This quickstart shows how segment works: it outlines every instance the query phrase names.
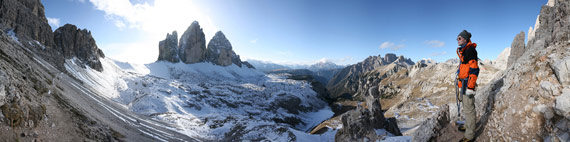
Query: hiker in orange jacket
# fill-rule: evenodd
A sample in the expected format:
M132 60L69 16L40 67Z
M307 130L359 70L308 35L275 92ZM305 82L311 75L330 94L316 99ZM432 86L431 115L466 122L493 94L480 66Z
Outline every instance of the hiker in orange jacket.
M460 60L457 78L459 80L458 87L461 88L461 95L467 95L462 99L463 105L463 113L466 120L465 125L465 132L464 137L461 141L474 141L474 133L476 126L475 127L476 122L475 99L474 99L476 87L476 83L479 72L477 52L476 50L477 44L470 41L471 33L465 30L463 30L457 37L458 46L457 50L457 54Z

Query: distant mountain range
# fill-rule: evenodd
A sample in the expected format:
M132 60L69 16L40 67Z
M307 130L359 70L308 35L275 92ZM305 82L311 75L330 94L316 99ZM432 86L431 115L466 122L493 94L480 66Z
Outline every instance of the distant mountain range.
M264 72L268 72L280 69L307 69L314 72L322 70L338 69L346 67L342 65L338 65L332 62L327 61L323 62L318 62L314 64L310 65L298 64L282 64L274 63L269 61L265 61L250 59L246 60L248 62L255 67L255 68Z

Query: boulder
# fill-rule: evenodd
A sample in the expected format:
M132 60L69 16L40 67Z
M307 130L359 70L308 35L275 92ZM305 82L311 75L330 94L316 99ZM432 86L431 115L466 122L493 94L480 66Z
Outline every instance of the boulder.
M341 116L342 125L343 127L339 129L335 136L335 141L363 141L367 140L372 141L380 140L384 137L376 133L376 130L380 129L384 129L394 135L398 136L402 135L397 125L396 119L392 118L386 119L382 110L379 98L377 98L371 95L367 95L365 101L367 108L363 108L361 105L357 105L357 110L352 110L347 112Z
M565 90L564 88L562 95L556 97L556 102L555 107L556 113L560 115L565 117L566 119L570 119L570 89L566 88Z
M335 135L335 142L358 141L362 141L366 140L375 141L379 139L375 132L375 131L372 125L371 126L369 120L370 116L369 113L365 112L366 110L359 106L356 110L354 110L347 112L341 116L342 128L338 130L338 131Z
M376 98L371 95L370 95L366 97L366 105L368 109L368 111L370 115L370 122L372 126L376 129L382 129L384 126L385 120L386 122L382 109L381 111L381 107L380 100ZM375 90L377 89L372 89L371 87L371 90Z
M171 62L176 63L180 61L178 53L178 36L176 31L173 31L172 34L167 34L166 39L159 42L159 54L158 61L160 61L162 60Z
M449 110L449 106L447 105L443 105L438 113L433 118L429 118L425 121L421 123L417 130L414 131L412 141L424 142L429 141L435 141L440 137L447 134L441 132L443 129L447 127L450 123Z
M515 62L525 51L525 42L524 44L525 38L525 34L522 30L520 33L516 35L511 45L510 52L507 63L507 67L515 63Z
M180 59L183 63L190 64L194 63L203 62L205 61L206 43L205 39L205 35L202 29L197 21L194 21L187 29L183 34L180 39L179 44L179 55Z
M70 59L76 57L79 61L88 66L98 71L102 71L103 69L99 58L103 58L105 57L102 51L97 47L96 43L91 34L91 32L85 29L78 29L75 25L67 24L57 29L54 33L54 38L56 49L60 51L66 59Z
M559 60L553 63L551 66L558 80L559 82L560 80L560 84L570 86L570 57L566 57L564 58Z

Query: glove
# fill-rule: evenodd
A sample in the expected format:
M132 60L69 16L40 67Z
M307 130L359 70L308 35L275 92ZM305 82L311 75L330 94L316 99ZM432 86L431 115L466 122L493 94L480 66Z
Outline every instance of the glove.
M466 94L466 95L470 96L475 95L475 91L471 89L467 89Z

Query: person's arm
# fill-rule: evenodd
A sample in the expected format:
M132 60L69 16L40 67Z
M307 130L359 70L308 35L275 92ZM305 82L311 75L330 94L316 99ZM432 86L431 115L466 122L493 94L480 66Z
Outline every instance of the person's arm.
M479 73L480 70L478 66L477 55L477 51L473 48L472 49L468 49L466 52L467 52L466 56L469 56L466 58L470 61L468 61L469 67L469 78L467 88L473 90L475 89L476 85L476 81L478 77Z

